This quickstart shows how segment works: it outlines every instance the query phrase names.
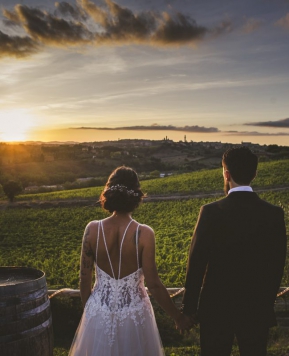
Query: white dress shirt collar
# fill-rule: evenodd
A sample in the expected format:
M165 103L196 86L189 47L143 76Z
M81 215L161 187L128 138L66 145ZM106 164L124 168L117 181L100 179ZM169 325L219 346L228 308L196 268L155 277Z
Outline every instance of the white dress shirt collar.
M232 188L228 191L228 194L233 193L231 192L242 191L253 192L253 189L249 186L240 186Z

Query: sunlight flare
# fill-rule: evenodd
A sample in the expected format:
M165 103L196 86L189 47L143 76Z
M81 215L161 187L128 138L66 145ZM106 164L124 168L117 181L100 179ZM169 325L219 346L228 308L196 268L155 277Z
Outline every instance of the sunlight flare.
M32 128L34 127L35 119L29 110L25 109L12 109L8 110L0 110L0 140L7 142L24 141L28 139L29 134Z

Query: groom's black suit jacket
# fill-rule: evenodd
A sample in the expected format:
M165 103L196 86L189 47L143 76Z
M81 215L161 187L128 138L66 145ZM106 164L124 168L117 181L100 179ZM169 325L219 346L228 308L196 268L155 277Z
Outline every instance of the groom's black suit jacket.
M231 192L225 199L202 206L194 233L189 254L183 302L184 313L190 315L197 313L201 322L218 323L226 322L238 328L255 328L261 325L270 327L277 324L274 313L274 304L281 280L286 256L286 247L287 243L283 209L260 199L256 193L244 191Z

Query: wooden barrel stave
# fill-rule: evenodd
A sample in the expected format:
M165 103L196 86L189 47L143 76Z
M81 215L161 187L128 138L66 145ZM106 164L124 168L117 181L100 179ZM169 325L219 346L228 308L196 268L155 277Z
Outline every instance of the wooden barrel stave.
M50 307L46 285L45 274L41 271L29 268L15 267L0 267L1 284L0 285L0 352L1 356L53 356L53 342L52 321ZM23 283L17 280L19 275L24 279ZM5 284L6 279L8 284Z

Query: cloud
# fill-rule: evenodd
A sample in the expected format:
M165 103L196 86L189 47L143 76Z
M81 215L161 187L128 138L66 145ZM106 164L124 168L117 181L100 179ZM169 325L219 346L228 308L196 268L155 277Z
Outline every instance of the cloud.
M0 31L0 58L2 57L11 56L19 58L27 56L32 54L38 51L40 49L39 48L38 44L34 42L31 38L27 36L23 37L17 36L9 36Z
M250 18L245 20L245 24L243 25L242 30L245 34L249 34L253 32L254 32L259 29L262 24L262 21L258 19L252 18Z
M107 14L104 9L103 9L98 6L97 6L92 2L88 0L80 0L78 1L80 5L84 10L89 15L93 18L95 22L105 27L107 23Z
M254 131L251 132L247 131L225 131L224 134L236 136L289 136L289 132L287 133L282 132L274 133L265 133Z
M208 31L208 29L202 26L197 25L197 23L192 19L180 13L176 14L175 18L171 17L168 13L165 13L160 25L157 29L152 37L153 41L157 42L161 44L167 44L178 43L176 44L187 43L193 41L197 41L203 38Z
M272 127L276 127L289 128L289 118L286 118L286 119L274 121L259 122L255 122L247 123L244 125L253 126L259 126Z
M289 29L289 13L286 13L288 14L284 17L280 19L276 22L276 25L282 27L286 29Z
M211 33L212 37L217 37L225 33L227 33L232 32L233 28L233 25L231 21L227 20L226 20L224 21L223 21L218 25L210 30L210 35Z
M3 21L5 25L9 27L10 26L19 26L21 25L17 14L14 12L8 11L10 10L3 9L4 20Z
M8 20L22 26L25 31L36 44L61 46L62 45L77 45L91 42L94 36L86 27L83 23L70 20L66 20L52 15L45 11L23 5L15 5L14 12L4 11L3 14Z
M172 15L166 12L161 14L151 11L146 11L135 13L129 9L118 5L110 0L106 0L106 8L99 7L89 0L82 0L81 4L87 13L98 23L103 27L103 31L97 40L106 42L129 43L161 44L165 45L172 44L180 44L196 42L204 36L209 30L204 27L197 24L196 21L180 13Z
M121 6L110 0L105 0L100 7L89 0L77 0L77 4L73 5L67 2L55 2L55 11L51 13L34 7L23 5L16 5L12 11L3 9L4 23L7 27L16 26L20 27L26 33L22 40L29 41L32 48L40 50L44 46L58 46L65 47L85 45L92 45L97 46L106 44L111 45L136 44L172 46L179 45L195 45L206 37L215 36L231 31L232 27L230 22L224 22L211 29L200 25L192 18L179 12L166 12L146 11L134 12L128 8ZM23 51L21 45L18 50L22 55L31 55L32 51ZM0 52L2 56L11 54L0 46ZM15 43L14 51L15 55L17 51L17 43ZM11 41L16 40L12 36ZM10 36L7 34L7 41Z
M87 18L87 16L84 10L79 6L78 5L74 6L66 2L55 2L55 6L57 10L61 15L66 16L68 15L77 20L86 20Z
M74 128L72 129L81 130L128 130L135 131L133 130L141 131L139 130L150 131L177 131L188 132L209 133L213 133L220 132L218 128L213 127L209 127L207 128L202 126L202 127L195 125L197 126L190 126L178 127L170 125L162 125L154 124L150 126L138 126L118 127L114 128L100 127L82 127Z

